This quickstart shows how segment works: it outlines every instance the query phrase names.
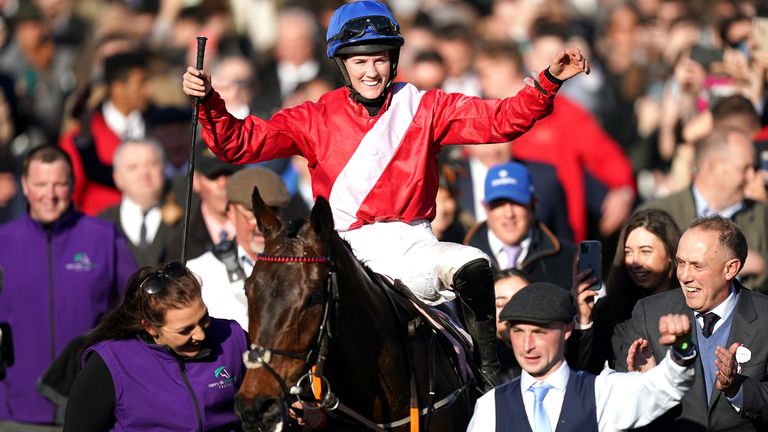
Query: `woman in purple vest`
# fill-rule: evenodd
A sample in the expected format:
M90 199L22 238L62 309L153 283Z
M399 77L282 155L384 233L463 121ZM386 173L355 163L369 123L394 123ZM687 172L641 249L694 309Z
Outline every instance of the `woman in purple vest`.
M226 431L241 430L234 412L234 399L244 374L241 354L247 350L246 335L235 321L210 318L202 300L200 284L196 277L179 262L175 261L160 267L144 267L132 276L122 303L107 315L88 337L84 347L83 368L73 385L67 407L64 431Z

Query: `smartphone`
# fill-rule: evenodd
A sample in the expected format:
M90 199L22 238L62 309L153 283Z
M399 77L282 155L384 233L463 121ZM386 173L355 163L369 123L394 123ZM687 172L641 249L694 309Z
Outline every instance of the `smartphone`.
M723 50L719 48L700 45L695 45L690 52L690 59L698 63L707 68L714 63L721 62L723 61Z
M592 277L597 277L598 281L589 288L593 290L599 290L601 284L599 283L601 276L601 243L596 240L586 240L579 243L578 271L579 273L590 268L592 271Z
M768 17L755 17L752 22L751 35L754 44L753 55L768 56Z

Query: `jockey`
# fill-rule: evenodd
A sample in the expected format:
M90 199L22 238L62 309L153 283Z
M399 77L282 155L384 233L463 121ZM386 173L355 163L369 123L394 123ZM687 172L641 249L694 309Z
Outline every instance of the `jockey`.
M431 230L439 178L436 157L445 144L510 142L552 111L554 96L564 80L590 69L578 48L561 51L549 67L514 97L490 101L435 89L423 92L408 83L395 82L400 47L404 44L397 21L383 3L363 0L342 5L331 18L327 34L327 54L337 65L347 85L323 95L317 103L310 102L279 111L269 121L252 115L240 121L228 114L222 98L211 88L209 72L189 67L183 77L183 92L201 99L200 119L205 142L220 159L235 163L251 163L299 154L308 160L314 196L326 196L331 206L336 230L348 242L359 259L376 272L401 280L424 302L435 305L459 297L467 328L474 341L481 386L487 390L494 387L499 366L496 354L494 294L492 272L487 255L475 248L437 240Z

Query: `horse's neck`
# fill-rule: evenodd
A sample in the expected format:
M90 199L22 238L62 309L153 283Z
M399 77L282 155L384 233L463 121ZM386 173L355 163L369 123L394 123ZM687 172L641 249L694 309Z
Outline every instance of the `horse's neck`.
M389 299L379 286L369 276L365 269L351 254L338 263L338 310L336 315L335 336L332 351L334 369L337 373L345 375L345 381L354 383L351 375L358 375L356 378L370 382L372 373L378 370L378 374L393 380L385 385L391 389L409 385L402 377L402 372L408 369L404 354L403 340L407 336L403 327L394 313ZM391 371L379 370L390 367Z

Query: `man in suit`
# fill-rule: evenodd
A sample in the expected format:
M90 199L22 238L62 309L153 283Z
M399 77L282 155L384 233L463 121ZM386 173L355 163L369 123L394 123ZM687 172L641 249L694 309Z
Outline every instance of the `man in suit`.
M766 281L768 253L768 206L745 197L745 191L754 176L755 152L751 138L739 129L728 127L721 127L715 129L696 146L695 155L695 172L691 187L662 199L648 203L645 207L657 208L667 211L681 228L686 226L695 218L716 214L733 220L743 232L749 245L749 252L740 272L740 280L746 287L764 292L768 289Z
M467 235L465 243L484 251L491 259L492 267L496 270L503 270L509 268L518 268L528 273L534 282L550 282L563 287L569 287L572 282L573 260L576 250L575 246L567 240L555 236L548 227L538 221L535 216L535 196L531 177L526 167L518 162L509 162L494 166L488 172L485 182L485 194L484 207L487 217L486 221L474 226Z
M163 174L164 158L162 149L158 143L149 139L124 141L116 150L113 161L113 176L115 184L122 194L121 203L104 211L100 216L112 222L125 236L129 243L129 247L136 262L140 267L152 265L178 258L170 255L169 244L176 230L178 218L169 216L169 212L163 212L161 200L164 188L164 178Z
M644 425L677 404L694 381L693 365L697 355L695 347L690 343L691 325L687 315L666 315L657 322L662 344L671 346L660 365L649 373L617 373L607 368L598 376L570 369L565 357L566 345L574 326L575 309L570 293L550 283L533 283L523 288L511 298L500 314L500 319L509 323L509 334L515 357L523 370L521 376L497 387L480 398L475 407L475 412L468 428L469 432L513 431L530 432L565 432L616 431Z
M681 237L677 252L677 274L681 288L645 298L636 305L632 318L614 340L618 370L627 370L626 360L628 353L645 358L652 363L663 356L664 348L656 342L659 332L651 325L663 315L671 313L685 313L696 323L693 340L699 348L700 357L696 362L696 378L692 389L683 399L681 404L648 427L651 431L763 431L768 429L768 342L759 338L768 333L768 297L744 288L736 278L747 257L747 241L735 223L728 219L716 215L695 220Z

